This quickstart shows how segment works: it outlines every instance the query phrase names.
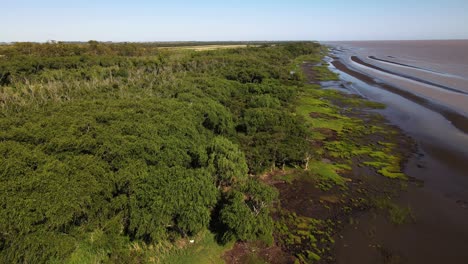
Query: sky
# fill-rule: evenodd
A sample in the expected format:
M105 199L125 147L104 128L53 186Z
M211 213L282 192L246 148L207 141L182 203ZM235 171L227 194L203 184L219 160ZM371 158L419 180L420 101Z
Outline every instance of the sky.
M275 0L206 0L194 1L172 0L133 0L129 1L113 0L0 0L0 42L27 41L43 42L48 40L71 41L85 41L89 40L108 41L195 41L284 40L316 40L320 41L343 40L391 40L414 39L468 39L468 0L285 0L281 1Z

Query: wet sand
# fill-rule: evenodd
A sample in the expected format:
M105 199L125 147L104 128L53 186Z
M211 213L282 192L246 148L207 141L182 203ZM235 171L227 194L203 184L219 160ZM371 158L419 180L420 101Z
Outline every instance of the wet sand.
M415 75L405 74L399 73L388 70L372 64L368 63L365 62L358 57L356 56L351 56L351 60L356 63L376 70L403 78L405 78L413 81L443 89L456 93L467 95L468 93L463 91L440 84L423 79L413 76ZM415 67L411 67L416 69L420 69L422 68Z
M445 95L453 92L419 83L415 84L422 92L409 89L407 83L415 80L400 80L396 82L388 81L400 78L393 73L385 73L352 61L350 57L362 54L359 58L367 63L388 63L369 58L373 50L379 50L379 45L384 45L380 50L389 50L388 45L393 49L393 53L378 53L379 58L419 68L415 70L435 75L442 73L455 75L461 72L445 72L449 67L440 66L434 67L430 66L440 54L434 55L431 59L423 58L431 63L408 63L408 59L395 60L394 58L410 57L416 62L419 52L411 53L406 46L431 45L431 42L404 43L401 54L395 51L395 43L372 43L366 42L364 47L352 48L343 48L343 44L334 44L336 60L332 62L331 69L339 73L342 80L341 85L350 92L359 94L373 101L383 102L388 107L380 112L393 124L398 126L418 143L418 150L405 166L405 173L411 177L424 182L423 186L413 183L409 183L406 191L402 192L397 202L402 206L409 206L414 214L415 222L397 226L389 222L387 218L371 212L364 214L346 227L336 243L337 263L466 263L468 256L468 193L468 128L467 115L450 100L435 100L427 95L436 91ZM413 74L407 66L396 65L392 67L406 67L403 74ZM444 46L437 41L436 47ZM423 75L413 75L419 79ZM438 63L444 64L445 58ZM456 45L450 42L445 45ZM462 93L457 97L465 97ZM382 78L384 74L390 75Z
M359 55L369 54L378 57L419 67L433 70L463 77L468 79L468 40L434 40L430 41L358 41L336 42L329 43L335 45L342 49L351 50Z
M392 85L421 97L442 105L468 117L468 54L468 40L464 41L431 41L425 42L421 41L383 42L346 42L333 44L350 56L342 57L343 62L365 74L377 78L386 83ZM451 60L445 58L440 54L446 54Z

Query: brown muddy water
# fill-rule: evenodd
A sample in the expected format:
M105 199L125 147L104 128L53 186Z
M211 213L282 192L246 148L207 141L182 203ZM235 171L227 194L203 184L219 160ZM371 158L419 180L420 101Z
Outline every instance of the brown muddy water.
M410 183L395 201L401 206L410 208L415 221L399 225L392 224L386 216L372 212L362 214L345 227L340 237L337 238L335 251L338 263L454 263L468 263L468 136L467 132L468 120L468 41L403 41L401 42L343 42L326 43L332 48L330 69L340 74L341 82L327 83L323 84L348 92L358 94L370 100L387 104L387 109L378 111L393 124L397 125L417 143L418 149L405 166L405 173L424 184Z

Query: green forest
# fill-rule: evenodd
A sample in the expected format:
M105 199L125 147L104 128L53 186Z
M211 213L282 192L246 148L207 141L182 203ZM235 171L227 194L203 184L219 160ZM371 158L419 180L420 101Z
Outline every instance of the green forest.
M172 254L178 242L209 233L218 245L229 247L236 241L261 241L266 245L278 245L300 262L313 262L328 254L326 249L333 240L322 232L331 228L327 221L298 217L291 223L292 214L278 205L280 191L263 176L278 171L282 181L297 177L311 177L320 190L345 190L347 182L343 172L352 171L352 161L358 156L367 157L361 162L388 178L405 178L400 171L400 155L389 155L395 145L382 138L373 146L356 145L355 136L372 132L392 135L389 131L351 117L346 117L331 103L339 101L349 107L378 108L383 106L354 98L344 97L338 92L321 90L317 85L306 84L300 65L303 61L320 62L327 49L314 42L280 43L262 43L242 48L199 51L160 47L159 45L126 43L108 44L91 41L87 43L17 43L0 47L0 263L152 263L165 262L163 256ZM323 240L309 242L307 249L295 247L287 235L295 225L300 227L304 222L311 227L310 231ZM324 66L316 66L316 78L323 80L337 78ZM316 239L309 233L308 240Z

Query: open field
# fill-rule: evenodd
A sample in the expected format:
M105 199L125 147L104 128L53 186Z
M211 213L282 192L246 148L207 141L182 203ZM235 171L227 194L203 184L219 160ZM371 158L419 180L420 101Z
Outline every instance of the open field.
M160 49L179 49L186 50L205 51L209 50L226 49L244 48L249 47L256 47L259 45L202 45L198 46L187 46L167 47L163 47Z

